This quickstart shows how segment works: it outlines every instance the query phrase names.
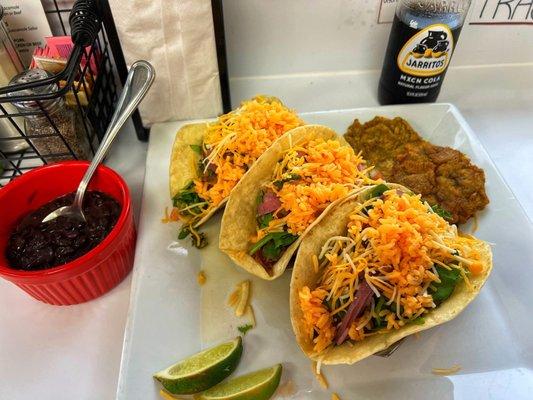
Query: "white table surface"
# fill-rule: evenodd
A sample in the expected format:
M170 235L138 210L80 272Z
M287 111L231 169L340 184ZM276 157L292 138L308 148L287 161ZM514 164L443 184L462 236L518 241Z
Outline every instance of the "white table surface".
M85 304L67 307L54 307L35 301L6 281L0 280L0 399L19 400L35 399L44 400L68 399L87 400L107 400L115 397L125 323L127 316L131 275L116 288L104 296ZM475 97L474 93L464 97L448 95L444 92L440 100L454 102L478 136L528 215L529 219L533 221L533 194L530 189L533 185L533 114L532 109L533 99L529 96L525 99L510 93L500 99ZM130 186L133 195L135 211L139 211L139 203L142 189L147 145L136 140L131 126L127 126L108 159L107 164L122 174ZM289 104L300 111L307 111L306 104L308 100L304 98L300 104ZM368 105L375 105L373 98Z

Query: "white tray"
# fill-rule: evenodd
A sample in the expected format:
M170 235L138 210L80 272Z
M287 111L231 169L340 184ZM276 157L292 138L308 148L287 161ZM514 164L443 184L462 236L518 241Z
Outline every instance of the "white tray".
M169 154L175 133L183 123L179 122L158 125L152 129L147 161L145 182L128 322L126 329L117 396L119 400L158 400L158 386L151 377L153 373L215 342L220 342L238 335L236 327L244 322L235 320L224 302L236 283L246 278L253 281L253 303L258 327L245 335L245 354L236 374L282 362L284 367L283 382L292 381L295 390L292 394L274 397L290 399L328 399L333 390L345 400L360 399L530 399L533 392L533 321L531 310L533 306L533 229L525 214L478 140L455 107L447 104L434 104L357 109L301 114L306 122L328 125L342 135L355 117L365 122L376 115L404 117L424 137L436 144L454 147L469 155L473 162L485 170L487 193L492 203L479 216L479 227L475 235L494 244L494 270L488 282L477 299L453 321L410 338L389 358L371 357L352 366L323 367L323 372L330 382L330 391L321 389L311 373L310 364L297 347L290 325L288 309L288 288L290 270L279 280L267 282L254 279L236 267L216 249L220 215L212 219L206 226L211 245L202 251L191 248L186 241L170 246L177 236L176 225L160 223L164 208L169 205L167 175ZM456 375L443 377L431 374L432 368L446 368L458 363L462 368ZM207 283L200 289L195 277L200 269L207 271Z

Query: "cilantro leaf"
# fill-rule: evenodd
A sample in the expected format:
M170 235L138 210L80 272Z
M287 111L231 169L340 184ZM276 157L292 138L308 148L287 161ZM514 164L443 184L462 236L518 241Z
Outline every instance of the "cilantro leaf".
M187 226L183 226L180 230L178 235L178 239L181 240L186 238L190 234L190 230Z
M367 200L373 198L382 196L384 192L385 192L391 189L385 184L379 184L371 189L367 197Z
M413 319L410 321L409 322L416 325L424 325L425 323L425 318L421 317L416 317L418 318Z
M250 250L249 254L252 255L261 249L263 254L267 259L271 260L275 260L279 259L282 251L292 243L297 240L298 236L291 234L287 232L271 232L261 239L261 240L254 244Z
M190 144L192 145L189 145L191 149L199 155L202 155L203 152L202 145Z
M281 253L281 249L277 247L274 241L269 241L263 246L262 250L263 256L268 260L273 261L279 259Z
M428 293L432 296L433 300L437 306L450 297L461 278L460 272L458 268L453 268L449 270L437 265L435 265L438 274L441 281L440 283L433 283L432 285L435 289L428 289Z
M257 217L257 219L258 225L260 229L268 227L269 223L271 222L273 218L273 214L272 213L268 213Z
M385 302L385 298L382 294L382 296L380 296L375 306L375 311L376 317L374 318L375 320L375 328L380 328L385 326L386 324L385 323L379 315L382 309Z
M192 181L180 191L173 197L173 206L179 208L184 208L191 205L204 202L204 201L196 192L194 187L194 183ZM200 210L199 207L194 207L193 211L197 214Z
M297 180L301 179L301 176L297 174L294 173L289 176L289 177L279 180L273 182L274 186L279 190L283 187L284 183L291 181Z
M246 325L239 326L237 329L244 335L251 329L254 327L250 324L244 324Z
M432 206L431 207L434 213L447 220L449 220L452 218L452 214L448 211L440 206L439 204L436 204Z

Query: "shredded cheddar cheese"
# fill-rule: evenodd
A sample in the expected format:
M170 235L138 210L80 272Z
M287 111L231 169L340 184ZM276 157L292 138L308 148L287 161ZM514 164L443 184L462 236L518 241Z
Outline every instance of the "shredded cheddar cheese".
M231 307L235 307L239 301L240 297L240 295L241 289L239 284L236 289L232 292L228 298L228 300L227 304Z
M303 125L303 121L299 118L295 112L287 108L277 98L262 96L258 96L250 100L243 102L237 110L221 116L214 122L209 124L202 145L203 159L199 166L195 164L192 168L199 168L200 176L192 181L191 189L198 195L200 201L177 209L176 217L187 226L193 237L198 234L194 229L198 222L216 208L228 197L231 191L257 158L278 138L286 132L296 127ZM197 244L201 243L201 238L195 237Z
M363 167L366 165L360 154L355 154L351 147L342 144L336 140L326 140L322 138L317 138L293 147L288 150L274 168L271 182L267 183L263 189L274 193L279 200L281 205L273 214L273 218L266 228L259 229L256 236L251 242L256 242L271 232L286 231L291 234L301 235L331 203L346 196L349 192L363 185L375 183L368 176L369 168Z
M313 361L311 367L314 375L319 383L323 389L328 389L329 386L327 381L325 377L317 368L317 363Z
M445 220L433 212L429 206L420 200L420 196L389 190L380 198L372 198L361 204L350 214L346 236L336 236L329 239L324 245L318 259L320 269L324 271L315 290L305 287L298 292L305 327L314 344L314 352L321 353L332 345L340 321L355 298L359 286L364 279L373 292L372 300L349 327L348 336L353 341L359 341L370 335L403 327L436 307L431 290L442 281L434 265L450 270L458 270L465 284L469 285L468 275L482 274L484 268L471 237L458 235L456 227L448 224ZM382 325L375 326L378 320L382 321Z
M206 280L206 275L204 271L202 270L203 271L199 271L197 277L197 281L200 286L203 286L205 284Z
M245 280L240 283L240 298L236 306L235 314L238 318L239 317L243 316L246 309L248 305L250 294L250 286L251 284L249 280Z
M161 222L166 224L166 223L178 221L179 219L179 213L177 209L175 208L172 209L170 213L169 214L168 207L165 207L163 219L162 217Z
M235 315L238 317L242 317L245 313L249 313L252 321L252 325L255 326L255 316L252 308L250 304L251 290L251 282L248 280L244 280L237 284L235 289L228 298L227 304L231 307L235 309Z
M452 375L460 371L461 370L461 366L457 364L456 364L449 368L434 368L432 369L432 373L436 375L441 375L443 376Z

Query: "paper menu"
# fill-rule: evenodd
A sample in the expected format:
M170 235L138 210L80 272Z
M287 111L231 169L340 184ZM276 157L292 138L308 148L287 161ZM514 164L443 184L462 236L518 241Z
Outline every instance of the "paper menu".
M40 0L0 0L0 4L4 7L4 21L19 53L23 63L27 67L30 63L32 58L33 50L36 46L42 46L44 43L44 37L52 35L43 7Z

